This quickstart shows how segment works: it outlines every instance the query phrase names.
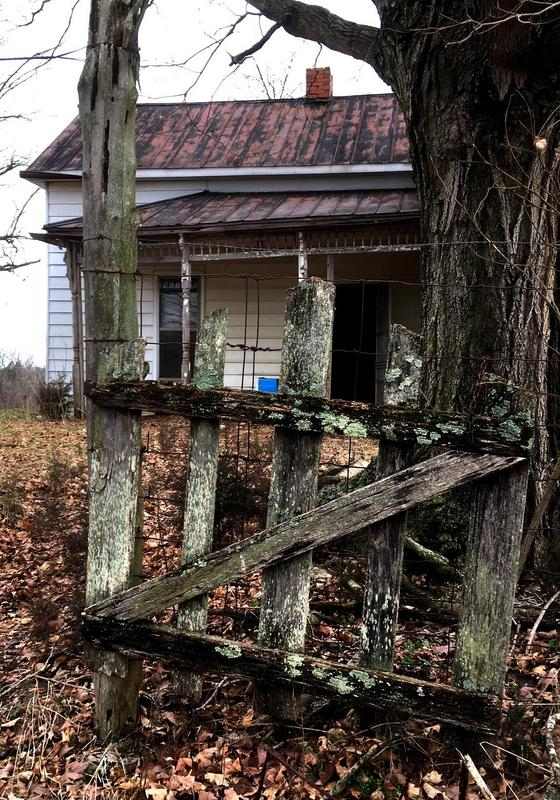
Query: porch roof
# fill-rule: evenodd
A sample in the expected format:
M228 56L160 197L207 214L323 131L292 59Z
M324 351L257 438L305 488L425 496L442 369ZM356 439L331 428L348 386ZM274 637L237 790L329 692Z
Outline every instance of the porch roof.
M138 238L143 241L158 240L179 233L191 234L292 229L302 230L324 226L352 226L417 218L419 208L416 190L399 190L320 191L306 192L234 193L215 193L206 191L137 206L138 222ZM45 225L46 234L36 236L47 241L74 240L81 238L82 217Z

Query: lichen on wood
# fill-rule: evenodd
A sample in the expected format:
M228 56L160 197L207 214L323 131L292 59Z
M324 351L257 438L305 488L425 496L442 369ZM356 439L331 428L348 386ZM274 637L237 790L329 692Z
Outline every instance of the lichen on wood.
M455 727L489 732L495 729L501 717L497 698L460 691L452 687L385 672L372 670L353 664L339 664L299 654L287 654L282 650L195 633L179 631L170 627L137 622L131 624L85 614L81 628L86 638L104 647L113 647L118 653L156 657L183 669L241 675L266 682L267 686L279 690L307 689L345 701L367 703L381 709L402 715L408 715L445 722Z
M191 425L191 439L183 531L182 563L190 566L212 550L217 479L219 460L219 421L193 419ZM228 315L226 310L218 310L207 316L201 325L196 346L193 385L216 388L223 386ZM201 595L178 608L178 627L191 631L204 631L207 623L208 595ZM181 682L184 690L194 699L199 699L202 689L201 679L195 675L187 675Z
M301 281L297 287L289 292L282 350L280 388L283 393L322 397L326 395L330 368L334 311L334 285L315 278ZM271 484L268 501L267 525L272 526L311 509L316 501L321 443L321 436L308 430L307 425L300 425L297 432L275 430ZM259 632L259 642L264 645L294 651L303 651L308 616L311 564L311 552L281 563L264 572ZM280 692L275 695L273 704L267 699L267 708L283 718L297 717L298 696L288 692Z
M510 470L525 463L523 459L482 454L460 453L444 454L422 462L377 482L349 493L332 501L208 555L201 564L152 579L115 597L104 600L92 607L91 612L102 616L116 616L122 620L145 618L170 606L208 592L220 585L287 559L300 556L316 548L408 510L423 502L452 489L493 474Z
M471 508L470 527L466 553L463 612L458 631L454 672L456 685L471 691L501 692L506 670L510 637L527 487L528 469L525 463L507 473L482 482L474 489Z
M402 513L368 529L368 565L365 587L361 631L361 650L363 662L369 666L392 671L399 604L403 556L407 527L407 513ZM400 325L393 325L391 331L384 392L386 402L390 407L417 402L421 366L422 362L419 353L420 337ZM387 441L381 441L377 461L377 478L381 479L408 466L412 462L415 446L398 446Z
M87 342L86 362L87 380L101 385L109 380L138 381L143 377L143 342L139 340L136 301L137 246L135 216L136 157L135 152L135 121L139 65L138 30L149 0L141 0L132 5L112 0L97 0L91 4L88 45L79 85L80 115L83 142L84 256L85 311ZM132 584L138 563L141 537L137 535L141 461L140 411L110 408L91 402L88 411L89 493L89 520L86 598L92 604ZM95 659L96 723L99 736L116 735L135 722L137 693L141 674L139 664L118 654L98 652Z
M86 394L98 404L110 408L122 408L181 415L190 418L222 419L268 425L296 433L304 432L336 436L379 439L403 446L429 445L446 446L469 451L500 453L505 455L526 454L530 451L533 434L532 424L525 413L511 408L505 417L497 419L484 415L455 414L411 407L376 406L360 402L327 399L300 394L270 394L247 390L209 389L152 382L115 382L105 385L86 384Z

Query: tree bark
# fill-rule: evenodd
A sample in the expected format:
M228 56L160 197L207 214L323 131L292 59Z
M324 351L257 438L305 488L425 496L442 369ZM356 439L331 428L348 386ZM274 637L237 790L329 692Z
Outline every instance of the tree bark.
M556 194L559 170L557 113L560 91L550 83L550 60L543 71L542 54L558 33L558 23L540 27L512 21L481 34L459 36L445 25L449 18L464 19L464 3L453 2L444 6L414 2L387 5L381 23L395 30L385 37L385 63L407 120L420 203L423 239L431 244L423 253L424 301L423 333L425 362L421 392L428 407L476 411L486 399L479 386L485 372L523 389L518 402L533 417L535 434L533 452L534 494L538 502L548 456L546 420L546 365L548 353L550 304L554 284L558 217ZM476 490L470 514L480 527L472 532L467 555L464 614L458 639L455 675L460 684L495 691L504 676L515 582L509 578L517 566L519 522L524 516L526 481L513 474ZM490 572L487 563L495 564L500 548L496 540L510 542L501 555L509 562ZM483 19L490 7L481 1L470 12ZM492 516L491 506L509 511L508 515ZM433 29L433 34L416 34L419 27ZM546 142L544 148L536 147L536 138Z
M87 54L79 86L83 152L84 262L87 345L86 363L87 379L101 384L113 379L140 379L143 373L144 347L139 340L136 308L135 153L135 120L139 63L138 29L149 1L92 0ZM139 503L141 452L139 412L102 408L91 401L88 416L89 485L89 524L86 603L94 603L133 584L139 560L137 530ZM96 659L96 719L99 736L116 735L135 722L137 693L141 674L140 664L118 654L99 652Z
M491 373L521 388L520 407L532 415L535 433L533 451L533 493L538 504L548 458L546 403L550 308L554 290L558 225L558 180L560 172L558 113L560 89L551 79L559 67L557 43L560 21L549 16L527 25L513 17L505 22L513 6L507 3L495 12L505 20L477 32L466 22L464 3L457 1L445 5L415 2L385 4L382 16L384 64L407 120L416 180L421 202L423 239L431 245L423 251L425 364L421 391L428 407L475 411L484 398L478 387L483 373ZM469 8L471 18L484 21L492 15L491 5L481 0ZM451 18L463 24L456 28L447 24Z
M538 505L548 458L547 407L547 369L551 303L553 299L558 231L558 193L560 169L559 85L555 78L560 66L560 20L554 3L549 10L507 0L500 4L477 0L466 5L462 0L452 0L444 4L422 0L376 0L381 28L345 29L344 20L332 21L332 35L316 6L277 0L251 0L251 4L290 32L355 56L374 66L395 91L405 116L411 147L411 156L421 203L423 249L425 365L422 390L427 407L474 411L481 399L478 385L481 375L488 371L525 389L523 405L534 420L533 495ZM546 548L536 547L541 561Z

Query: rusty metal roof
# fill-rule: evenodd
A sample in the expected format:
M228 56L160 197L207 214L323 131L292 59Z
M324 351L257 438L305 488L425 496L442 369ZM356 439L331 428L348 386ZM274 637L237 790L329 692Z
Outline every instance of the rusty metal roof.
M229 230L257 230L344 224L360 224L381 219L416 217L418 213L418 200L415 190L363 190L356 191L238 193L222 193L202 192L138 206L137 210L140 233L146 236L175 231L195 232ZM81 230L82 222L81 217L44 226L50 235L76 236Z
M272 101L253 100L180 104L142 104L138 105L137 134L138 169L186 169L333 166L401 163L409 161L409 150L403 117L392 94L336 97L324 102L295 99ZM79 122L76 118L33 163L22 175L42 172L80 171L81 167L81 142Z

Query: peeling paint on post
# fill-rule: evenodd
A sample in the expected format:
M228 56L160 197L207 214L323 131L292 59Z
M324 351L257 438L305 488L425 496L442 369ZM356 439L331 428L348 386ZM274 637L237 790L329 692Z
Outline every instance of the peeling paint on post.
M281 378L281 392L322 397L326 396L331 356L335 290L333 285L315 277L303 281L288 294L288 299L282 351ZM259 630L259 642L264 645L297 652L303 651L308 614L311 565L311 554L306 554L266 570L263 574L263 591ZM273 525L309 510L315 505L321 443L321 436L303 431L299 434L276 429L275 436L271 485L268 505L267 526ZM292 692L280 691L274 696L274 709L267 703L268 709L281 717L292 718L297 714L298 699Z
M407 527L407 514L403 513L370 528L368 542L368 568L365 588L361 636L362 661L369 666L385 670L392 670L400 595L403 553ZM391 331L391 336L386 374L385 395L386 404L394 406L417 402L421 361L419 357L420 337L400 325L393 325ZM377 471L377 481L409 466L413 460L414 447L410 445L395 445L383 440L379 447Z
M87 379L103 384L111 380L142 380L145 348L138 336L136 301L137 248L135 214L135 122L139 66L138 31L149 0L130 5L114 0L99 0L91 5L88 47L79 86L80 116L83 141L84 255L85 301L87 340ZM91 401L88 408L89 520L86 602L98 602L132 585L140 558L137 527L139 523L141 455L140 415L138 411L106 409ZM141 663L118 654L98 650L95 654L95 695L97 732L101 737L116 735L135 723L138 688L141 680Z
M191 425L191 443L184 520L182 563L186 565L194 564L212 550L216 491L219 457L219 421L193 419ZM193 384L199 388L219 388L223 386L228 318L228 310L217 310L204 319L201 325L196 348L193 376ZM178 627L191 632L206 630L208 607L208 595L203 595L180 606L178 616ZM200 676L193 674L183 674L180 679L182 690L195 700L200 698L202 687Z

